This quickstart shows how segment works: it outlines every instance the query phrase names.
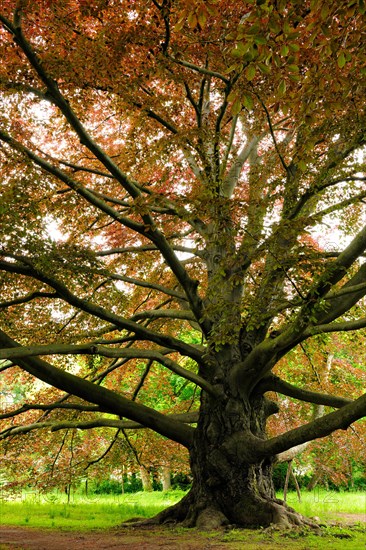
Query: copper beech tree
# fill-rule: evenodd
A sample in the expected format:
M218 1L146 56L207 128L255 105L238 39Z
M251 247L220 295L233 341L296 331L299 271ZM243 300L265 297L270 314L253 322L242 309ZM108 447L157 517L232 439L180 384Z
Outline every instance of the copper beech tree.
M229 523L241 526L291 525L307 521L276 498L271 476L273 464L306 443L345 428L366 415L366 396L319 393L273 374L276 364L299 345L336 331L364 331L366 290L365 143L365 1L257 0L2 0L0 16L1 85L1 391L8 398L1 435L6 444L18 434L41 429L145 427L189 449L193 485L184 500L155 518L155 521L182 521L187 526L213 527ZM271 437L265 434L269 416L273 424L279 408L268 396L274 391L297 400L325 406L325 415ZM188 411L160 406L158 385L149 383L151 373L168 381L170 373L196 387L199 403ZM147 366L137 381L133 374L138 365ZM22 396L22 405L12 399L18 383L18 397ZM19 382L32 378L19 394ZM139 387L147 388L141 399Z

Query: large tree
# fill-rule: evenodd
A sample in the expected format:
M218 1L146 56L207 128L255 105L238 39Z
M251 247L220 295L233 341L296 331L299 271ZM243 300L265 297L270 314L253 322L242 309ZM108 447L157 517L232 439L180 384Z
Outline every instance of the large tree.
M280 359L306 341L330 332L365 330L366 318L363 309L366 286L365 168L362 153L365 142L365 52L364 1L267 0L242 2L230 0L90 0L20 1L2 0L0 17L1 167L1 370L9 399L13 396L11 384L33 377L61 391L43 391L43 401L36 403L37 382L25 386L23 407L13 407L4 415L13 420L1 437L5 438L44 425L60 428L60 410L74 411L74 421L64 426L126 428L144 426L188 448L194 485L182 502L159 516L159 520L173 519L197 526L292 524L302 519L275 497L271 476L272 465L284 452L289 457L298 446L349 426L366 414L366 396L354 399L312 391L272 373ZM154 407L154 397L140 400L138 390L153 370L164 379L166 369L200 389L200 404L194 415ZM265 394L272 391L337 410L273 437L266 436L266 420L279 409ZM41 411L31 426L22 425L27 410ZM131 373L143 362L147 366L138 384ZM76 355L97 357L89 364Z

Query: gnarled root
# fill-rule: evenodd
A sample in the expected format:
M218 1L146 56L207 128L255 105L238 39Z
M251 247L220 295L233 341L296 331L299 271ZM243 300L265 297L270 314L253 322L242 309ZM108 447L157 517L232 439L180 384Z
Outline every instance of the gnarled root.
M236 505L225 507L222 503L216 504L213 500L195 498L195 493L191 490L181 501L158 514L153 518L136 522L131 525L140 527L167 524L179 524L184 527L194 527L204 530L212 530L230 526L247 528L272 527L283 529L305 527L318 530L318 525L298 513L284 502L278 499L267 499L246 494Z

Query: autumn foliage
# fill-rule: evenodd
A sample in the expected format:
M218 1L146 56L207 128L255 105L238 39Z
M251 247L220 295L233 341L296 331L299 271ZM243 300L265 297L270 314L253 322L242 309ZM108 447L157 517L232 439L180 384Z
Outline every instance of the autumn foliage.
M173 461L179 444L189 451L193 480L192 490L180 504L158 517L208 528L228 523L241 525L296 524L306 521L275 498L271 474L274 463L308 449L308 443L346 428L366 415L366 400L362 396L366 282L365 169L365 6L363 0L349 2L260 0L242 3L218 0L54 1L2 0L0 12L0 145L1 167L0 330L1 389L4 405L1 436L9 460L25 436L37 452L38 433L56 432L55 454L73 437L84 466L118 444L128 444L128 431L147 428L174 442L166 446ZM93 448L89 433L81 437L77 427L100 435L98 449Z

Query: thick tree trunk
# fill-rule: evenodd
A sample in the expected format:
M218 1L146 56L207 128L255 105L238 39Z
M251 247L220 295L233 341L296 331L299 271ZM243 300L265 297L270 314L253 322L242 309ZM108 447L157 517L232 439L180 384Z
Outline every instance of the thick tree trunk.
M257 437L265 438L264 431L267 417L274 412L273 404L262 396L257 397L247 402L241 398L228 397L221 400L211 398L204 394L202 398L201 412L194 443L190 451L192 475L194 479L192 489L181 502L157 516L159 522L172 521L181 522L186 526L194 526L204 529L211 529L226 525L235 525L245 527L266 527L272 524L288 527L292 525L312 524L299 515L283 501L276 498L272 477L272 465L275 457L263 460L255 460L255 450L248 449L248 456L252 457L246 461L242 456L236 455L230 443L230 435L248 430Z

